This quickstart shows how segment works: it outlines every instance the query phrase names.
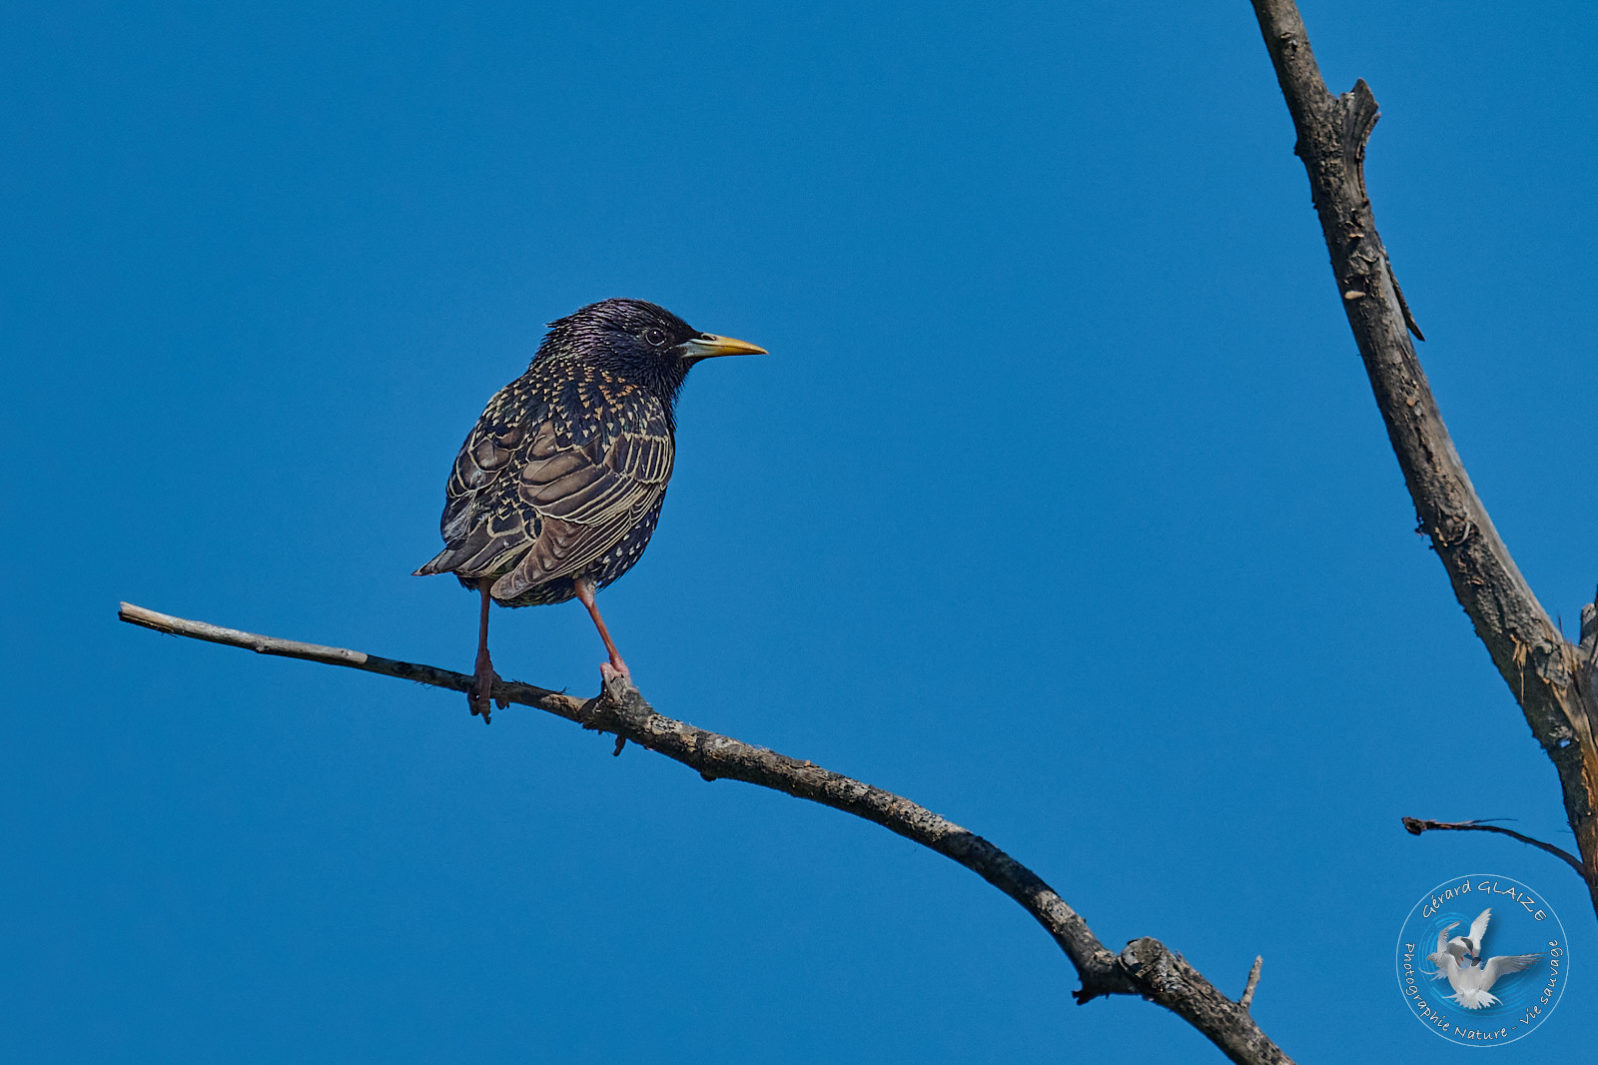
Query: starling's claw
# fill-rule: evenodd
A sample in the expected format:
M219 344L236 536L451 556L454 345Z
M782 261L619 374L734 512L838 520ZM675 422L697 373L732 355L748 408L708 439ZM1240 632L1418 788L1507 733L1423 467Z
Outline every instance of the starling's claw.
M490 714L493 702L497 702L501 709L509 705L508 700L503 697L496 699L492 697L493 686L501 679L493 668L487 640L487 633L491 595L488 583L480 583L481 606L478 650L474 666L473 684L468 693L469 708L473 716L481 714L486 725L490 723Z
M590 578L580 577L573 582L575 595L586 608L609 654L609 660L601 666L602 679L608 679L612 674L621 676L631 683L630 671L621 657L597 607L594 584Z
M468 693L468 701L472 715L482 715L485 724L489 724L492 706L496 701L501 709L509 705L505 698L493 699L492 694L493 686L501 680L489 663L481 662L474 676L472 688Z

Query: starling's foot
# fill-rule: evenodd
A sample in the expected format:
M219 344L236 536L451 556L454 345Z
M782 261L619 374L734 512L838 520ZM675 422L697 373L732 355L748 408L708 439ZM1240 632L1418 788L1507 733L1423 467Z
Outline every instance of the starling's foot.
M469 706L472 714L482 716L486 725L490 722L491 709L495 701L492 697L493 686L501 679L489 663L479 663L477 671L474 675L472 687L468 693ZM508 706L508 700L501 698L496 701L501 708Z
M623 679L630 685L632 681L630 671L624 662L618 657L601 664L600 668L603 681L608 682L614 679Z

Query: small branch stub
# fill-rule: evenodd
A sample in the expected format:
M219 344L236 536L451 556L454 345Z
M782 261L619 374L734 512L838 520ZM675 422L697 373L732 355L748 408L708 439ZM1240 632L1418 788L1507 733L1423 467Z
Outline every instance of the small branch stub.
M1239 1001L1239 1005L1245 1010L1249 1010L1260 978L1263 959L1263 955L1257 955L1251 968L1244 991Z

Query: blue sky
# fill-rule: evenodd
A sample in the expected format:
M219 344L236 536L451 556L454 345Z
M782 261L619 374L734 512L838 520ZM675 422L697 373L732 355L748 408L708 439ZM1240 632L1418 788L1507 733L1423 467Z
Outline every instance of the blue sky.
M527 710L504 710L486 730L453 693L157 636L115 622L118 599L224 624L469 670L476 606L452 581L407 576L432 553L448 462L488 395L523 369L547 321L607 295L644 297L774 354L696 368L679 409L678 470L650 553L601 603L640 686L660 711L831 767L911 797L1003 846L1054 885L1111 948L1153 934L1235 996L1256 953L1266 958L1254 1014L1299 1061L1459 1060L1404 1013L1391 969L1393 938L1419 895L1456 874L1500 871L1545 892L1571 935L1571 980L1561 1011L1502 1061L1579 1059L1594 1006L1595 922L1579 882L1557 861L1501 838L1405 835L1399 817L1516 817L1519 830L1569 846L1556 780L1421 538L1338 304L1287 116L1248 5L828 5L21 4L0 36L3 238L5 593L0 599L7 742L0 745L0 1058L57 1062L500 1061L1220 1061L1174 1016L1132 999L1071 1005L1074 971L1022 911L966 871L873 826L769 792L718 781ZM1361 2L1304 6L1313 42L1333 88L1368 79L1383 107L1368 170L1382 232L1428 342L1421 353L1471 475L1541 601L1572 631L1598 577L1598 484L1585 454L1594 398L1592 8ZM604 651L575 603L495 615L495 662L507 677L590 693Z

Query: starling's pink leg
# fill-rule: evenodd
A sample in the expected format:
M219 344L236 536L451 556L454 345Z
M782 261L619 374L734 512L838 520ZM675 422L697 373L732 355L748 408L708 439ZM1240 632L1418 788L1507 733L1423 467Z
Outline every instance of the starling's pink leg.
M630 679L630 671L621 657L610 635L597 607L594 587L591 581L585 578L579 578L574 581L574 588L577 597L587 609L607 649L609 656L609 665L613 670Z
M490 715L492 704L491 696L493 685L500 679L493 668L489 652L487 636L490 608L492 601L490 589L491 581L485 579L479 586L481 601L479 640L472 688L467 695L472 714L482 716L486 725L490 722ZM498 703L502 708L509 704L502 698Z

